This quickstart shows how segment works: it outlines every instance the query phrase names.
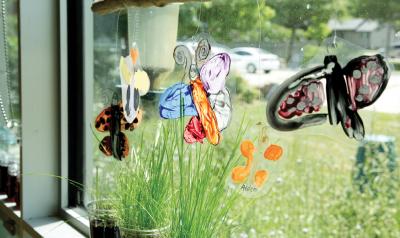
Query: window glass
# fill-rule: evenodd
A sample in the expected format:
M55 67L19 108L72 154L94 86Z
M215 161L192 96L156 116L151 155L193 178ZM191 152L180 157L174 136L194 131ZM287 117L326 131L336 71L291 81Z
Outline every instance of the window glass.
M181 65L175 64L173 56L175 45L185 45L193 56L200 38L207 37L211 45L211 55L226 52L231 55L231 67L226 83L231 95L233 112L230 124L222 133L223 139L217 147L216 158L222 161L227 157L235 140L243 118L250 127L241 135L246 139L255 140L259 134L258 123L267 124L269 140L282 144L287 157L278 170L274 170L274 176L267 195L250 199L238 199L229 213L227 222L222 227L232 237L305 237L350 236L361 237L382 236L393 237L400 236L399 210L396 206L400 200L398 158L400 151L400 106L400 54L398 48L400 41L400 25L396 11L400 9L400 3L394 0L377 1L371 0L354 1L348 0L333 1L321 0L302 1L285 0L275 1L219 0L214 2L173 4L160 8L132 8L106 15L94 15L94 74L93 135L94 169L87 175L101 179L103 184L112 184L115 180L113 167L120 162L99 150L99 144L109 133L96 130L95 119L103 110L111 105L116 94L120 95L121 85L119 66L121 56L128 56L130 48L137 47L139 51L138 61L142 70L146 71L150 81L150 91L140 98L140 106L143 110L143 118L139 128L125 132L132 148L141 149L141 142L154 143L161 124L165 122L159 115L159 102L161 94L170 86L179 82L190 83ZM370 106L359 110L365 129L365 139L361 142L347 137L339 121L337 125L330 125L328 117L323 124L288 132L273 129L267 122L266 107L274 93L284 81L304 69L324 64L324 56L335 54L343 68L351 59L364 55L382 54L386 57L391 73L387 87L378 100ZM328 113L328 106L325 101L317 113ZM243 166L246 161L238 159L237 166ZM104 188L102 196L107 196L108 190ZM234 48L251 47L247 51Z
M4 1L0 1L2 13L0 16L0 95L0 109L1 113L0 120L0 193L7 196L7 201L17 203L16 207L19 209L19 196L20 146L20 135L21 131L20 120L20 114L19 61L18 6L18 1L14 0Z

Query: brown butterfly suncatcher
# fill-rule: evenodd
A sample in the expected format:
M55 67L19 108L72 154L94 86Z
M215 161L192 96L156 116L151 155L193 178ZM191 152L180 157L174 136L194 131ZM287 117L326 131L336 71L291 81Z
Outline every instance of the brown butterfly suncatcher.
M117 159L121 160L126 157L129 153L129 144L127 136L124 134L123 130L129 130L131 131L137 128L142 119L142 111L138 110L137 116L132 123L128 123L123 113L123 109L122 102L118 100L118 103L112 103L112 105L102 110L98 116L96 117L95 124L97 131L102 132L109 132L109 135L104 137L100 142L99 149L107 156L112 156Z

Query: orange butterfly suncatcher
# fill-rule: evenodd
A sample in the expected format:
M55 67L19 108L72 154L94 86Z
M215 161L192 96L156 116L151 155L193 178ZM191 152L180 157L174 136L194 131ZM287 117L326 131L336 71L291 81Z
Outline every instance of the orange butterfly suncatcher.
M241 155L246 159L245 165L238 166L232 169L230 178L232 183L239 186L243 193L248 194L264 190L264 184L270 180L272 170L269 169L276 166L276 162L280 161L284 153L283 147L277 144L269 144L264 128L259 139L257 147L249 140L245 140L241 143L240 148Z
M112 103L112 105L102 110L95 120L95 128L100 132L109 132L109 135L104 137L101 141L99 147L103 154L107 156L112 156L117 159L121 160L126 157L129 153L129 144L127 136L121 131L128 130L132 131L137 128L142 119L142 112L140 109L132 123L128 123L124 115L123 110L122 102L120 101L116 103ZM114 96L113 101L116 101Z

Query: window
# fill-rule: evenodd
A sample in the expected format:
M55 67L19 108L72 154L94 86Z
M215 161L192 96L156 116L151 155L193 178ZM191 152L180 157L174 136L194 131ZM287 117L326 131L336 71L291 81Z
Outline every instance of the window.
M0 192L8 192L7 196L0 195L0 215L4 209L22 226L39 226L38 217L62 217L85 233L93 232L111 227L113 232L157 232L175 237L400 237L399 213L400 191L399 179L400 101L400 28L399 21L400 3L396 0L346 0L335 1L321 0L298 1L288 0L249 1L245 0L181 1L157 7L124 7L106 14L92 14L91 5L107 1L0 0L2 8L0 27ZM4 202L11 202L14 212L7 209ZM108 2L129 4L130 0Z
M232 67L226 83L232 95L233 116L231 124L223 133L223 140L218 147L221 159L227 154L243 115L251 128L242 135L250 140L257 136L256 123L266 123L265 108L278 84L303 69L315 65L321 65L326 54L337 54L342 67L351 59L359 55L377 53L380 47L389 49L387 44L395 40L394 33L399 30L393 19L383 18L370 8L365 10L351 1L342 0L338 6L327 1L268 1L259 5L251 1L222 1L199 3L172 4L162 8L131 8L103 16L94 14L93 65L93 88L85 89L93 93L92 117L89 119L94 132L88 136L92 139L92 157L85 158L94 161L92 170L86 171L85 175L111 184L115 181L113 168L118 161L104 155L99 149L99 144L108 133L96 131L93 125L95 117L105 108L111 105L115 93L119 94L121 84L118 68L120 57L129 55L129 48L135 47L139 49L139 61L142 68L148 74L151 84L149 93L141 97L140 107L145 111L141 125L132 132L126 132L132 148L140 149L138 144L143 136L147 142L155 140L161 120L159 116L158 102L165 89L182 80L183 75L182 68L173 62L173 50L176 45L186 45L193 55L200 37L208 36L212 47L223 48L227 52L236 47L251 47L254 52L259 48L278 56L274 61L263 63L258 60L245 62L232 56ZM394 208L390 203L399 199L398 192L393 197L379 190L378 200L363 193L354 186L361 177L366 176L357 166L368 166L364 159L377 160L377 144L381 144L392 153L398 152L400 135L398 103L398 59L392 61L394 68L388 86L380 99L370 107L360 110L368 137L362 144L345 136L340 125L332 126L328 123L291 132L280 132L269 128L269 134L272 140L285 142L285 150L289 153L285 163L277 173L267 198L256 198L251 207L246 206L246 200L238 201L225 227L232 236L286 236L290 237L307 236L339 236L347 234L370 237L376 230L379 234L398 235L394 229L378 225L381 218L395 226L397 212L389 213ZM359 35L354 25L360 18L376 20L380 27L390 24L391 34L379 35L381 45L373 49L365 49ZM375 179L386 179L381 186L395 186L394 169L389 171L385 171ZM368 221L359 217L370 217L364 208L368 206L375 215ZM250 51L234 50L235 55L244 56L251 55ZM384 163L397 163L395 159L381 151L387 158ZM334 26L328 24L330 19L340 19L341 23ZM107 197L109 190L105 189L101 196ZM339 48L333 48L332 40L336 42ZM389 215L385 218L380 215L379 211ZM321 111L328 112L325 103ZM368 229L373 226L375 231Z

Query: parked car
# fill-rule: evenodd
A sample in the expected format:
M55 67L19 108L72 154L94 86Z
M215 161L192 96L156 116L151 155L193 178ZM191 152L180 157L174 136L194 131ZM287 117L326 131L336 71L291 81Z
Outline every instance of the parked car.
M241 47L232 49L232 53L235 55L232 58L233 64L238 70L247 72L248 73L255 73L259 70L263 70L266 74L272 70L276 70L280 68L280 60L278 56L267 51L259 48L249 47Z

